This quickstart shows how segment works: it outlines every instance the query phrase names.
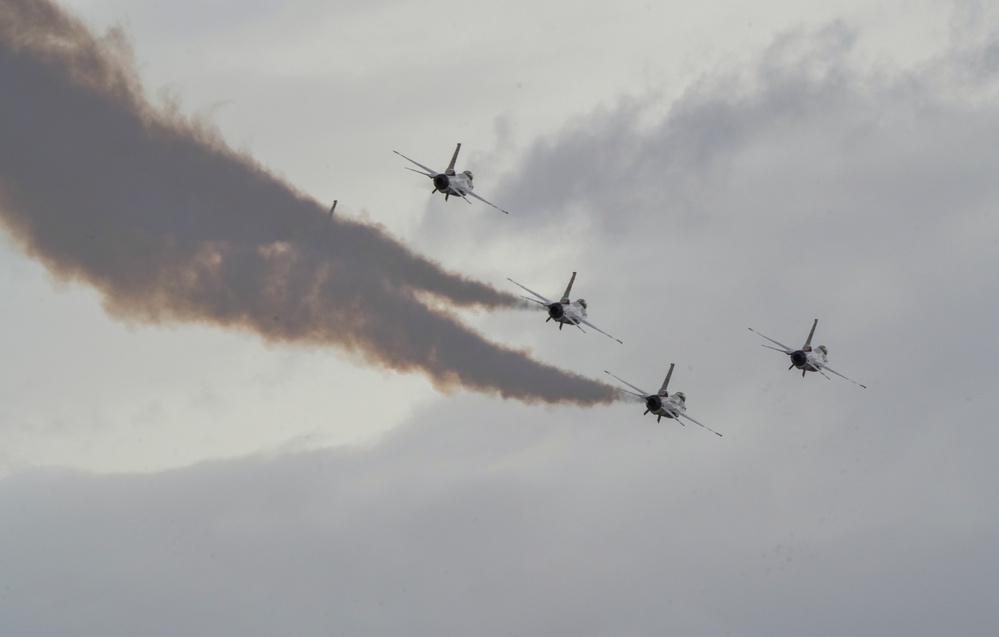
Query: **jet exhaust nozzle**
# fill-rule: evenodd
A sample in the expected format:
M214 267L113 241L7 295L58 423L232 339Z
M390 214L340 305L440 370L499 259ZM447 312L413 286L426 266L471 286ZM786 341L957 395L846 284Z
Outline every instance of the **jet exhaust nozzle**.
M550 318L558 320L564 316L565 311L561 303L553 303L548 306L548 311Z
M435 188L439 191L445 191L449 188L450 181L448 176L443 174L439 174L433 177L433 181Z
M794 365L798 367L802 366L806 363L807 359L805 352L801 350L797 350L790 354L791 360Z
M662 400L658 395L653 395L647 397L645 401L647 409L652 412L656 412L660 410L662 406Z

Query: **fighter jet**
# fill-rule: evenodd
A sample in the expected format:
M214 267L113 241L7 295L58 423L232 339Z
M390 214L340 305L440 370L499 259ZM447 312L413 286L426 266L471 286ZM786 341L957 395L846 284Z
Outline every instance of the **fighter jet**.
M473 174L467 170L457 173L454 166L462 144L458 143L447 169L443 172L435 171L396 151L392 151L424 170L420 171L408 168L414 172L425 175L433 181L434 187L432 193L443 192L446 201L452 196L460 197L469 203L467 196L475 198L504 213L510 214L506 211L473 192Z
M685 397L684 392L676 392L671 395L668 394L667 389L674 366L671 362L668 373L658 393L649 393L627 382L606 370L604 372L636 391L634 392L622 388L621 390L645 402L646 410L643 415L651 413L657 416L658 423L663 417L676 419L681 425L685 424L678 419L684 418L722 437L722 435L686 414Z
M791 365L788 369L797 368L802 370L802 377L807 371L818 372L828 379L830 378L823 372L827 371L843 378L866 389L866 386L855 381L830 368L827 364L828 348L822 344L813 350L810 344L817 325L817 319L815 319L813 325L804 345L796 350L788 347L750 328L750 330L769 341L779 346L779 349L765 344L763 346L790 355Z
M508 280L538 298L536 299L524 296L524 298L547 308L549 317L546 322L554 320L558 323L560 331L564 325L575 326L585 333L580 324L584 324L618 342L623 344L621 340L605 332L587 320L587 302L583 299L578 299L570 302L569 295L577 273L573 272L567 287L560 301L553 301L508 278Z

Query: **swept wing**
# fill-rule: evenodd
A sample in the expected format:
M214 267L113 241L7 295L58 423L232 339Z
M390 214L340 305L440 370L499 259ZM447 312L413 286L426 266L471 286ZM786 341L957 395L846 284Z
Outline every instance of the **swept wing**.
M546 305L550 305L555 302L550 300L534 291L511 279L507 277L507 280L511 282L525 290L543 301Z
M473 192L470 190L465 192L463 196L467 195L477 199L490 206L504 213L505 214L509 214L509 212L499 207L480 196Z
M586 319L580 317L579 320L583 323L595 330L615 340L619 343L623 344L623 342L615 337L606 332L605 332L590 322Z
M393 150L393 152L407 160L423 169L425 174L430 177L434 177L440 173L429 168L402 154L397 151Z
M624 389L627 393L635 395L644 400L647 397L651 394L631 384L617 376L606 370L604 370L607 374L611 376L620 382L635 390L638 394Z
M783 352L787 354L791 354L796 350L785 345L771 338L766 336L759 332L751 328L747 328L751 331L755 333L769 341L781 347Z
M714 433L720 437L723 435L701 423L688 415L684 411L679 411L675 415L675 417L681 417L690 421Z
M814 363L819 366L821 370L825 370L838 376L862 387L866 389L866 386L845 376L829 367L829 366L823 363L817 361Z

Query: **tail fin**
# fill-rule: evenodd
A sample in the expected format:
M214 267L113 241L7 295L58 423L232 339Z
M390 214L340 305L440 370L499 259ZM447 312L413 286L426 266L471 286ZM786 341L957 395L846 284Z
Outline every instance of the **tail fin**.
M454 168L456 161L458 155L461 147L461 143L457 143L457 145L453 155L445 173L450 176L455 174Z
M817 324L817 318L813 321L813 325L803 348L804 350L808 351L810 347L810 344L816 328Z
M675 364L671 363L670 367L661 387L659 391L659 396L664 396L668 395L667 390L668 384Z
M572 286L574 282L576 276L576 272L573 272L570 280L561 300L562 303L565 304L569 303L570 294Z

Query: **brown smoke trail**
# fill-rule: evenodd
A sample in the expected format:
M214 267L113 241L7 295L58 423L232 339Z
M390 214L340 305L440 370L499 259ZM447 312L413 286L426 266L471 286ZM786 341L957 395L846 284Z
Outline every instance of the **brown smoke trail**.
M421 300L427 294L447 304L494 308L518 306L517 297L442 270L437 264L415 254L377 228L338 219L322 232L326 209L226 145L210 127L148 104L138 80L127 43L119 31L98 40L77 20L46 0L0 0L0 220L25 248L59 277L89 283L102 293L107 310L118 317L146 321L198 321L251 330L267 340L340 347L374 364L427 374L440 389L462 387L521 400L586 404L612 401L615 392L607 385L534 361L523 352L497 346Z

